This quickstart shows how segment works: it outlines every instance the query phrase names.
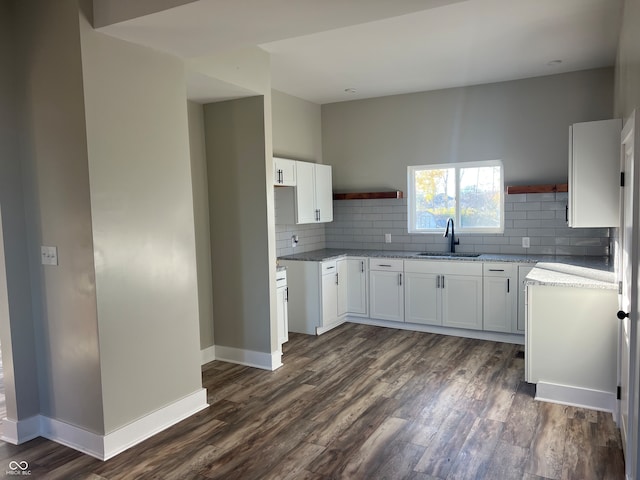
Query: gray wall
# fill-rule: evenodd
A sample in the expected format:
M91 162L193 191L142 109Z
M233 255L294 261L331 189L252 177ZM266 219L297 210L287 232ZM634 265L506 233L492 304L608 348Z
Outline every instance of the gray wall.
M324 163L334 166L334 190L365 190L378 187L406 190L406 166L497 159L504 161L506 185L567 182L568 125L577 122L611 118L613 113L613 69L600 69L587 71L477 86L322 105L322 130Z
M5 277L1 281L5 286L1 293L0 333L3 362L5 392L8 418L15 420L27 418L39 413L39 397L37 385L36 353L32 313L27 240L20 159L19 140L21 133L19 110L22 97L20 89L24 84L15 73L17 69L16 43L12 2L1 0L0 5L0 211L0 230L4 232L0 241L4 254L0 261L4 266L0 272Z
M274 156L318 163L323 163L322 146L321 107L317 104L274 90L272 90L273 147Z
M184 66L181 59L95 32L85 19L81 17L82 62L85 102L91 213L93 228L101 373L105 432L110 432L201 389L200 350L194 220Z
M208 193L208 180L206 160L204 117L204 110L202 105L190 101L187 103L188 111L190 156L191 160L191 175L193 190L194 218L195 222L196 264L197 271L198 297L200 328L200 348L203 349L214 345L213 313L212 296L212 279Z
M25 89L23 171L26 179L25 188L34 312L35 316L42 414L99 434L104 432L100 357L98 338L91 214L84 107L81 50L77 1L26 0L14 2L17 9L16 24L20 37L18 49ZM40 245L58 246L59 265L44 267L40 265Z
M267 161L266 148L265 115L270 116L265 110L265 97L258 96L205 105L205 130L209 196L211 255L213 274L213 313L216 345L268 353L272 352L271 331L271 283L271 271L275 266L275 250L271 258L269 251L269 230L266 197L271 193L270 181L271 163Z
M624 5L624 13L616 67L616 89L615 93L616 115L625 119L629 117L633 109L640 109L640 27L640 0L625 0Z
M272 91L273 129L273 151L275 156L317 163L322 163L322 143L321 106L278 91ZM287 223L278 217L278 205L282 207L283 203L291 205L292 201L284 198L293 194L293 189L289 187L275 188L275 214L277 255L280 256L325 248L325 224L293 225ZM299 241L296 247L292 247L291 238L297 234Z

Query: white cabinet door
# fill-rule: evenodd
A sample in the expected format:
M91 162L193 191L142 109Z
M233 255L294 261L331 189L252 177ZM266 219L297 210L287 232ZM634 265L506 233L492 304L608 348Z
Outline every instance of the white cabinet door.
M621 119L579 123L571 125L569 133L569 184L568 223L570 227L608 227L619 226L620 152Z
M485 263L483 267L484 276L483 293L483 320L484 330L509 333L517 333L517 302L518 298L517 269L515 265L507 263Z
M533 266L527 265L520 265L518 268L518 305L517 322L516 333L525 333L526 317L526 287L524 283L527 275L533 268Z
M346 267L346 293L347 301L346 312L352 315L357 315L366 316L368 312L367 291L367 280L368 276L367 261L365 258L349 258L344 260Z
M442 294L442 303L443 325L445 326L478 330L482 330L482 277L455 275L442 275L441 280L443 283L441 290Z
M292 160L273 157L274 185L283 186L296 186L296 161Z
M516 289L513 280L508 277L484 277L484 306L483 310L484 324L484 330L510 333L512 330L513 320L515 315L516 295Z
M348 310L349 296L349 270L348 266L350 259L341 259L336 262L337 264L337 316L340 317L347 314Z
M433 325L442 325L441 306L441 298L439 286L440 275L429 273L421 273L407 272L405 275L405 322Z
M288 341L288 296L287 287L279 287L277 290L277 311L278 333L278 343L282 344Z
M316 208L318 211L318 222L329 222L333 221L333 203L332 180L332 169L330 165L314 164L315 174L315 192Z
M336 273L331 274L326 274L322 276L322 305L321 326L325 327L338 321L338 290Z
M331 222L333 219L333 209L332 176L331 166L304 162L296 162L296 223L300 224L324 222Z
M399 321L404 321L404 306L402 276L402 272L386 271L370 271L370 314L371 318L384 320Z
M297 162L296 169L296 186L295 190L296 194L296 220L298 224L312 223L316 223L315 190L315 183L314 164L305 162Z

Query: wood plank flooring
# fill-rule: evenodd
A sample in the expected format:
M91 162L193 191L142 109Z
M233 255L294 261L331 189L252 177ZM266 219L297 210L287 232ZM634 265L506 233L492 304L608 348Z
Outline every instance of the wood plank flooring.
M216 361L203 367L203 381L211 407L104 463L41 438L16 447L0 441L0 474L6 471L10 460L28 460L33 478L113 480L120 479L297 479L401 479L424 480L449 479L533 480L554 479L624 479L620 436L610 414L533 401L534 387L523 381L524 363L521 346L351 324L346 324L319 337L291 334L285 349L285 365L274 373Z

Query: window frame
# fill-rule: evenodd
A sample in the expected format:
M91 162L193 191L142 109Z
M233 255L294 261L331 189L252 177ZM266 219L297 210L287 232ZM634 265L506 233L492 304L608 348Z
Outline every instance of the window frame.
M486 160L480 161L425 165L416 165L407 167L407 226L409 234L427 234L442 233L443 228L415 229L416 213L416 193L414 188L415 182L415 173L422 170L455 169L455 215L454 217L456 233L471 234L504 234L505 210L504 163L500 160ZM489 167L495 167L500 166L501 182L499 207L500 209L500 227L484 227L480 228L466 227L462 227L460 219L460 169L466 168Z

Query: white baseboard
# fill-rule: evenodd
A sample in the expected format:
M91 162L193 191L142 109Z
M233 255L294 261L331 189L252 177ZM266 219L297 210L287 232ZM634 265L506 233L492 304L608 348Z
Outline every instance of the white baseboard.
M216 349L215 345L212 345L201 350L201 365L204 365L215 360L216 360Z
M16 444L23 443L36 437L41 436L101 460L106 460L166 429L203 409L208 407L206 389L201 389L171 404L166 406L106 435L102 435L41 415L35 416L20 422L13 422L9 420L2 420L2 439L8 442Z
M536 386L536 393L535 400L544 401L566 405L614 413L616 409L617 402L615 393L555 384L543 382L538 382Z
M18 445L26 442L40 436L41 427L40 420L40 415L36 415L26 419L17 421L6 419L2 419L0 429L0 439L6 442Z
M46 416L41 416L40 421L41 427L40 436L44 437L55 442L66 446L101 460L106 460L104 453L103 436Z
M455 336L476 339L524 345L524 334L516 334L485 331L428 325L380 320L362 317L348 316L345 321L353 323L391 328Z
M104 438L104 460L108 459L191 416L199 411L208 407L206 389L203 388L175 402L145 416L131 423L108 434Z
M218 360L239 364L272 371L282 366L282 352L280 349L270 354L269 353L259 352L231 347L221 346L215 346L216 358Z

